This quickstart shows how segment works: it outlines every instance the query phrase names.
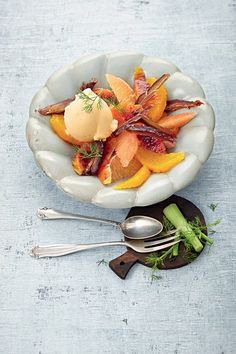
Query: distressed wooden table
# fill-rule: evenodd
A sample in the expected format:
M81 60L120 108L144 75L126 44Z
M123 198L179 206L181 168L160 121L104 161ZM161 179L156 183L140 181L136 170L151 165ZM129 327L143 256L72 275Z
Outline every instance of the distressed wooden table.
M235 65L236 59L235 0L218 0L198 1L180 0L114 1L76 0L6 1L0 0L0 104L1 108L0 129L1 186L0 193L0 312L0 353L9 354L118 354L165 354L224 354L235 353L236 342L235 338L235 209L235 115L236 80ZM122 220L128 210L105 210L76 202L65 195L52 184L36 166L25 139L25 125L28 114L28 107L33 94L58 67L74 61L83 54L121 50L131 49L171 60L185 72L196 78L203 86L216 112L216 144L212 155L193 184L178 194L190 199L202 209L208 222L222 216L222 222L216 235L214 246L190 266L172 271L159 271L163 279L150 283L150 270L140 265L136 266L124 281L115 276L106 265L96 263L102 259L108 261L120 254L123 249L100 249L58 259L35 260L29 256L29 250L34 244L46 242L89 242L120 238L119 232L107 226L99 226L83 222L63 221L43 223L36 218L35 211L40 206L50 206L86 214ZM219 203L218 207L214 213L207 207L211 203Z

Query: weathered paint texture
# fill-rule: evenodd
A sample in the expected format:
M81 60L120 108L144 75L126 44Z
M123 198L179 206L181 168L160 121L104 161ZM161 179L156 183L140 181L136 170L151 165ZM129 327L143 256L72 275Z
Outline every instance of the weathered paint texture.
M0 182L0 353L7 354L179 354L235 354L235 260L235 209L235 152L236 42L236 0L200 0L196 1L182 0L115 1L76 0L0 1ZM172 61L182 70L195 78L201 83L216 113L215 147L212 155L193 184L179 194L190 199L202 209L208 222L222 216L222 222L216 235L214 246L190 266L176 270L159 272L163 279L150 283L150 270L140 265L135 266L124 282L115 276L105 264L98 265L97 261L104 259L108 261L121 253L122 248L99 249L58 259L36 260L28 256L30 248L36 243L77 242L90 242L121 238L120 232L107 226L72 221L42 222L35 216L36 208L44 206L50 206L65 210L121 220L128 210L105 210L73 201L54 186L36 166L25 139L25 124L28 117L28 107L33 95L53 71L87 53L108 52L122 49L140 51L148 55L156 55ZM220 204L214 213L206 206L212 202Z

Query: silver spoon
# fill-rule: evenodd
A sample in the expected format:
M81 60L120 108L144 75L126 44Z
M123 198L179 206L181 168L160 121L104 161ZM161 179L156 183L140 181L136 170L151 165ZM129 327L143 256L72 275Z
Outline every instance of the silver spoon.
M111 220L92 217L75 214L67 213L49 208L45 207L38 210L37 214L39 218L44 220L63 219L74 219L85 220L103 223L115 225L116 227L120 228L123 233L127 238L132 239L143 239L150 238L158 234L163 230L163 226L161 222L151 217L145 216L132 216L121 222Z

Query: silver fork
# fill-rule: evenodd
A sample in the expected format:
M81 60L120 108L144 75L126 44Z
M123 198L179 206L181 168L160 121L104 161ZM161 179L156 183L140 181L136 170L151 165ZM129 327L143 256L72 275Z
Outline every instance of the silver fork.
M172 236L167 238L156 238L140 240L120 241L115 241L99 243L87 244L57 244L51 245L35 246L31 251L31 256L39 258L48 257L56 257L70 254L86 250L100 247L113 246L125 246L130 248L137 252L141 253L145 253L154 252L167 248L181 241L180 239L176 239L176 236Z

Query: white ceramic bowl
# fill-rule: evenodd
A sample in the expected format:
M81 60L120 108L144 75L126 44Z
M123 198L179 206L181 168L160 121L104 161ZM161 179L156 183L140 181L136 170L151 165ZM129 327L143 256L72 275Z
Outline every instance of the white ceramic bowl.
M205 99L205 94L200 84L187 75L182 73L175 65L165 60L155 57L144 56L143 54L128 52L117 52L112 54L102 55L89 55L81 58L73 64L64 67L50 76L45 85L36 94L31 102L27 127L27 139L36 161L48 177L52 179L61 190L81 201L89 202L105 208L127 208L135 206L143 206L162 201L191 183L198 173L202 165L210 156L214 142L213 132L215 121L213 109ZM98 78L99 86L106 87L105 73L111 73L121 77L131 84L133 71L135 66L142 66L147 76L160 76L168 71L171 75L165 84L168 91L168 99L202 100L204 104L190 110L197 112L197 116L180 130L175 151L186 151L186 159L167 173L154 173L140 188L125 190L114 190L112 186L104 186L96 177L86 176L78 176L73 170L71 164L72 147L63 141L50 129L48 117L42 117L36 110L40 108L72 96L76 93L82 83L88 81L93 77Z

